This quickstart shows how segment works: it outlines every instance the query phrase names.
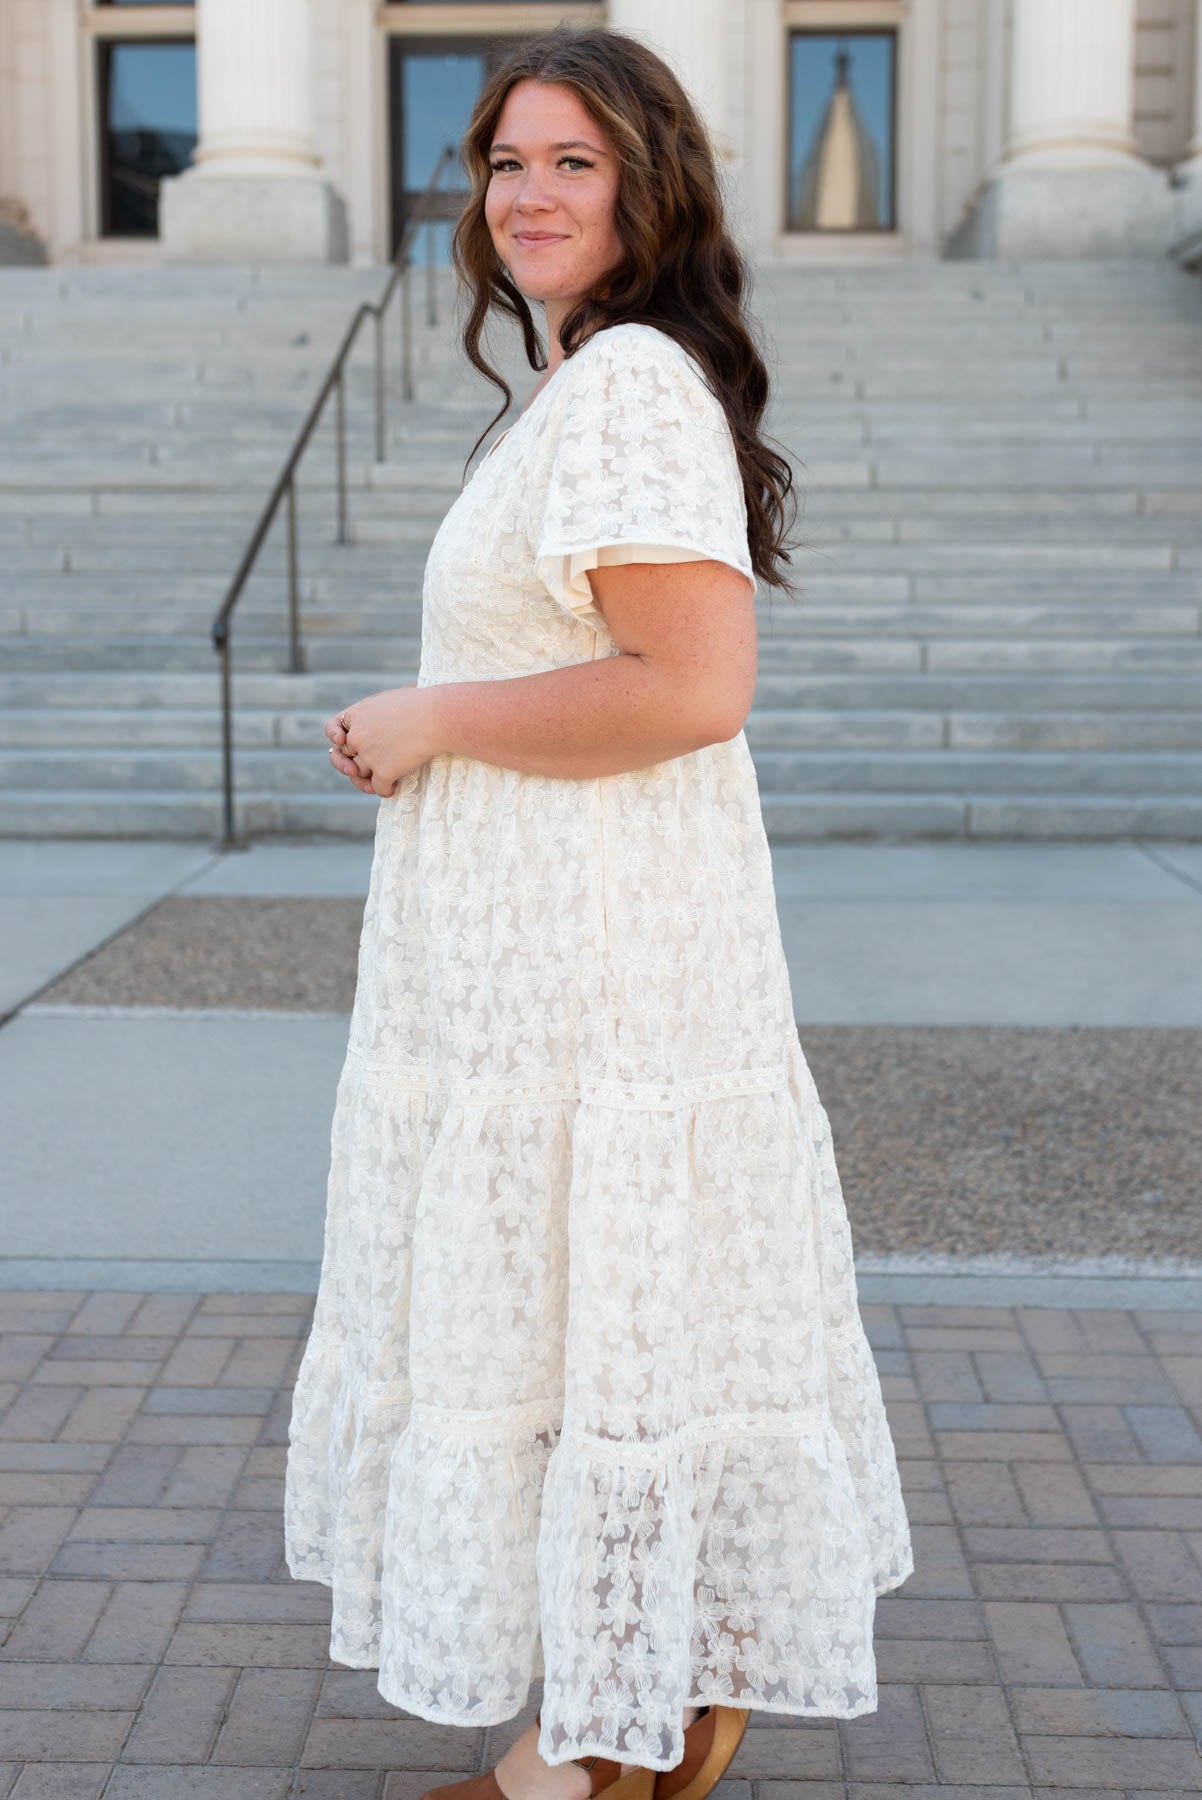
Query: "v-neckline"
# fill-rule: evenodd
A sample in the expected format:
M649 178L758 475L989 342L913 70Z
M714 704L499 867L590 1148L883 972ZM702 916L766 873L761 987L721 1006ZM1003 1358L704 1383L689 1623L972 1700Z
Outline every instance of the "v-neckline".
M571 359L566 357L553 374L536 392L527 403L510 426L503 431L492 445L483 460L487 462L520 422L532 411L545 392L554 384L556 378Z
M554 372L535 393L510 426L503 431L490 447L478 467L482 468L514 430L536 407L545 394L553 387L565 368L575 361L576 357L600 336L617 327L605 326L594 333L570 356L564 358Z

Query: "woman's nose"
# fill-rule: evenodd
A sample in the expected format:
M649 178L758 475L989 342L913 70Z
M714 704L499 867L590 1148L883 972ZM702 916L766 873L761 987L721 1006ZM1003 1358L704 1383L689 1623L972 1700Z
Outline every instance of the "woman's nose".
M551 205L545 176L532 171L527 173L520 185L514 204L520 207L542 208Z

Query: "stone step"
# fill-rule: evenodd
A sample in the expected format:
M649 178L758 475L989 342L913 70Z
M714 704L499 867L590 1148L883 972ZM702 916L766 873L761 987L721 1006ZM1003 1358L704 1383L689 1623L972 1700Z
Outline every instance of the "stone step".
M234 517L211 505L209 515L162 516L132 523L129 517L79 518L62 517L22 520L8 513L0 517L0 545L13 551L48 548L69 558L129 549L131 530L136 532L138 548L162 557L176 544L183 559L220 567L238 560L261 511L240 508ZM1197 518L1164 516L1092 519L1012 517L1007 524L1012 548L1086 545L1092 550L1152 549L1165 568L1171 569L1173 544L1202 543L1202 513ZM913 518L880 503L821 522L804 520L800 534L806 546L854 542L930 544L990 548L998 529L997 519L938 516ZM431 491L407 496L403 514L395 501L366 490L347 497L349 547L417 544L423 554L455 496ZM314 551L348 547L335 544L337 502L332 488L326 495L303 495L298 511L298 547L303 561ZM285 546L281 519L278 542L270 539L263 552L282 565Z
M938 749L1072 752L1183 750L1202 751L1202 708L1141 712L934 712L772 707L757 704L749 716L744 730L752 751L799 748ZM303 713L307 729L324 724L324 715ZM20 718L19 711L9 710L8 719Z
M953 574L915 574L905 578L906 592L915 598L934 601L949 600L965 603L981 600L1012 599L1019 602L1090 603L1099 599L1128 603L1145 599L1159 603L1202 600L1202 573L1176 567L1160 573L1114 573L1104 570L1090 570L1087 576L1068 583L1056 575L1026 571L1020 573L957 572ZM863 592L876 577L861 577ZM845 585L857 578L843 577Z
M1159 494L1141 494L1135 489L1042 492L1034 502L1028 492L1005 489L960 493L914 487L885 493L860 487L826 489L821 506L828 517L884 517L921 523L936 519L957 530L967 515L980 535L989 536L1017 521L1024 526L1060 524L1083 533L1113 528L1122 532L1135 517L1169 514L1175 530L1196 520L1197 496L1174 488ZM137 521L137 527L192 530L196 522L214 518L225 528L254 524L262 503L241 484L225 485L214 477L196 488L108 489L101 484L83 489L0 486L0 517L6 524L36 521L44 530L50 521L67 519L71 530L91 529L94 520L110 521L113 530ZM360 486L349 484L352 516L388 517L396 505L396 498L364 469ZM328 499L330 519L335 511L333 475L314 466L299 489L310 513ZM441 516L459 488L456 482L452 491L413 485L409 491L411 505L423 508L433 520Z
M845 711L756 708L744 728L753 751L784 748L865 749L906 748L1027 751L1202 750L1202 711L1191 710L1122 714L927 713L877 710ZM116 705L107 709L62 708L55 713L53 734L56 747L211 747L220 744L221 720L217 707L136 709ZM331 709L290 712L237 707L233 718L236 747L320 747L323 725ZM34 695L27 706L11 706L0 713L0 745L17 749L36 740L48 708Z
M915 339L915 354L884 358L867 333L843 353L829 334L816 333L800 346L778 345L777 356L798 384L772 398L777 410L797 409L803 396L826 408L838 402L898 405L932 402L963 411L968 396L979 397L984 413L1001 413L1025 393L1046 404L1108 399L1135 387L1144 403L1155 392L1178 404L1202 386L1196 354L1184 340L1164 343L1153 356L1121 356L1112 339L1088 346L1003 340L996 329L971 333L942 330L943 343ZM65 403L100 389L106 369L124 378L113 388L120 404L197 400L228 391L244 408L248 395L283 396L315 391L329 366L339 333L322 331L304 345L261 340L223 344L213 337L182 350L164 338L144 346L91 343L84 351L61 341L35 342L16 333L7 342L16 399L24 405ZM437 381L450 397L482 407L499 405L502 396L471 375L462 361L430 340L423 322L411 364L417 381ZM373 393L374 367L369 339L361 339L346 372L347 397ZM521 358L502 366L513 392L528 395L539 377ZM398 337L385 342L385 386L400 395ZM957 370L955 388L948 390L947 365L953 358L968 366ZM430 405L429 392L414 397Z
M801 599L761 588L756 611L764 629L799 630L813 607L839 605L850 609L893 602L914 606L955 604L970 622L981 606L1054 607L1072 613L1097 606L1148 608L1202 605L1202 570L1174 570L1146 576L1091 571L1085 581L1069 583L1053 575L1037 573L900 574L822 571L816 567L800 576ZM217 610L229 588L233 566L217 569L88 573L59 569L21 572L20 579L0 586L0 604L36 615L40 609L95 610L189 605ZM382 592L379 567L350 554L320 574L302 560L297 586L303 609L359 608ZM259 607L278 608L286 598L286 569L278 564L252 571L237 605L236 621ZM386 583L390 604L415 606L420 602L422 566L416 559L406 568L398 560Z
M758 609L761 650L793 655L804 640L847 638L985 639L1134 638L1197 638L1202 614L1197 603L1183 606L1078 604L1058 608L995 604L939 605L911 602L883 605L852 601L829 607L810 603L785 617L782 609L768 618L766 606ZM79 604L70 607L36 606L16 611L0 606L0 647L14 640L70 637L199 636L208 633L218 604L157 606L148 601L136 608ZM399 639L407 656L409 641L420 636L421 602L398 599L386 607L321 606L310 601L302 607L302 640L336 638L350 642L365 637ZM238 604L234 627L238 643L265 637L280 643L287 635L289 615L278 587L274 594Z
M1016 582L1028 575L1054 569L1087 576L1094 570L1161 573L1202 568L1202 543L1174 545L1167 530L1159 541L1133 545L1083 540L1068 542L986 541L898 543L882 530L877 541L837 541L837 551L826 548L826 556L837 556L840 572L885 575L1009 570ZM83 575L129 573L170 575L176 571L234 571L246 540L231 535L224 545L184 539L173 560L171 540L61 544L16 543L5 546L6 597L14 575L68 572ZM346 572L348 552L353 551L356 572L389 573L399 568L421 569L431 533L423 527L411 526L407 534L401 527L386 541L339 545L323 535L310 542L301 563L308 576ZM277 521L258 561L259 573L284 572L286 561L282 518ZM804 583L808 572L807 555L815 553L804 546L794 557L795 574Z
M0 792L83 790L155 790L167 787L178 793L219 791L222 780L222 759L219 745L210 748L150 747L93 747L85 757L74 751L40 747L33 753L24 748L0 748ZM320 739L310 747L288 749L239 746L236 757L236 787L274 793L300 789L334 793L349 786L328 761L328 746Z
M765 590L758 600L762 671L748 728L771 835L1202 835L1202 711L1197 704L1202 615L1197 281L1172 268L1086 263L764 268L757 287L779 374L768 424L792 455L799 500L798 600ZM383 271L163 269L21 271L19 287L0 282L0 335L12 432L0 455L0 725L0 830L27 832L37 811L71 831L212 833L218 828L218 665L208 631L263 501L356 298L380 290ZM357 357L347 386L351 545L335 546L332 422L321 422L299 475L302 623L308 672L286 674L286 582L278 525L242 598L234 626L237 771L252 829L370 836L378 809L329 770L321 726L348 699L416 676L425 552L497 400L462 359L446 304L436 331L416 331L417 401L398 404L394 340L387 347L389 462L376 464L370 356ZM536 378L511 331L498 333L498 359L521 406ZM29 743L47 732L71 783L39 757L41 787L28 791ZM439 270L440 305L454 294L450 270Z
M752 709L744 731L754 752L785 749L934 749L1107 752L1111 751L1202 750L1202 708L1121 713L926 712L864 708L855 710L763 706ZM56 748L212 748L221 742L221 714L216 706L129 707L118 692L111 707L52 706L32 691L24 704L7 705L0 714L0 745L18 749L39 739L47 715L53 712L53 738ZM321 747L324 723L337 704L332 698L327 708L234 708L234 741L237 748Z
M0 838L134 838L215 839L222 829L222 802L221 797L168 790L141 791L134 795L86 792L83 796L47 795L41 791L0 792ZM238 797L238 830L253 834L273 834L280 829L273 797ZM351 829L341 835L371 836L378 802L349 789L344 799ZM358 801L371 808L371 824L349 818Z
M1008 794L1195 796L1202 794L1202 752L1185 751L1111 752L1103 757L1093 752L973 750L969 749L887 750L754 750L760 792L799 794L838 791L920 794L925 792L973 795Z
M753 752L761 792L800 794L818 792L967 795L1014 794L1189 796L1202 792L1202 752L1113 752L1101 758L1094 753L884 749L760 750ZM85 757L67 748L0 748L0 791L156 790L165 784L182 793L220 788L222 763L218 745L209 749L168 747L93 747ZM241 789L273 793L307 790L335 792L346 783L329 762L327 746L321 739L296 749L239 745L236 757L236 783Z
M794 796L765 795L761 810L768 837L777 842L817 839L861 839L872 840L940 838L1108 841L1133 838L1202 841L1202 798L1128 795L1119 797L943 796L814 795Z
M939 838L1109 841L1134 838L1202 841L1202 799L1135 795L1092 797L893 795L840 793L827 795L764 794L760 807L769 839L779 842L825 839L901 840ZM0 795L0 837L169 838L216 840L221 828L221 798L159 789L130 795L88 793L83 796L49 796L41 792ZM238 795L235 830L253 837L311 835L370 841L377 827L379 800L344 785L342 794Z
M991 716L1000 712L1024 718L1052 711L1079 720L1086 714L1104 711L1118 718L1154 711L1198 712L1198 679L1193 673L1019 673L951 675L924 671L890 671L885 674L833 672L776 675L770 665L762 665L756 692L757 705L771 710L856 712L902 710L920 717L972 711ZM208 670L68 669L59 667L22 673L0 666L0 707L80 709L134 706L171 712L213 706L219 701L218 662L214 653ZM285 711L309 708L327 713L380 688L379 669L367 664L357 669L301 672L234 668L235 705Z
M61 707L53 709L53 740L55 748L81 748L88 751L122 748L208 749L221 744L222 719L218 706L135 708L117 702L110 707ZM284 714L274 709L236 707L234 713L234 745L261 748L288 742L318 744L327 713ZM9 707L0 712L0 746L17 750L39 741L51 707L31 692L27 705ZM303 733L294 721L304 718Z
M1079 485L1084 489L1141 485L1197 487L1200 459L1172 456L1165 458L1123 456L1085 445L1078 449L1030 447L1001 451L964 446L946 451L917 449L897 455L883 446L857 459L853 453L820 461L809 452L801 471L803 487L814 490L860 482L880 489L941 484L951 489L1007 488L1038 493L1049 486Z
M869 634L862 637L834 636L808 639L784 635L769 640L775 678L824 672L918 671L980 673L1007 671L1126 671L1141 672L1202 670L1201 636L1051 637L1037 639L884 637ZM5 663L9 670L92 669L140 669L185 670L217 666L212 640L200 634L169 633L98 637L64 633L54 636L7 636L3 643ZM416 677L420 646L416 637L344 635L327 637L311 634L304 640L303 657L306 670L355 670L368 666L391 675ZM258 636L247 630L235 633L235 668L265 670L286 668L287 640L283 631Z
M103 636L96 638L67 633L55 637L10 635L3 639L3 663L9 672L93 670L114 672L157 671L165 674L209 670L215 680L219 661L210 637L199 634L147 634L136 636ZM397 678L417 678L420 645L415 638L339 640L308 639L304 647L304 662L310 670L374 667L377 678L384 671ZM287 670L287 637L283 631L262 635L236 629L233 638L235 672Z

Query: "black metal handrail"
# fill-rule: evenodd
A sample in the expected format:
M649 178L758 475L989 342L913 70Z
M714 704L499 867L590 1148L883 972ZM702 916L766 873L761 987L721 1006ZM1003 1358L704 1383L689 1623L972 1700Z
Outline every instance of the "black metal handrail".
M223 834L216 847L223 850L238 846L234 825L233 736L231 682L231 615L285 494L287 498L287 559L289 606L289 673L303 672L300 635L296 484L296 469L332 389L336 394L337 543L347 543L347 518L345 366L364 320L370 315L375 320L375 462L383 462L385 455L384 314L399 283L401 399L413 400L409 252L412 241L423 222L429 226L427 245L427 321L436 324L432 200L447 167L458 154L453 144L445 146L417 205L404 225L389 277L378 302L361 302L346 331L261 514L210 631L221 660L223 756Z

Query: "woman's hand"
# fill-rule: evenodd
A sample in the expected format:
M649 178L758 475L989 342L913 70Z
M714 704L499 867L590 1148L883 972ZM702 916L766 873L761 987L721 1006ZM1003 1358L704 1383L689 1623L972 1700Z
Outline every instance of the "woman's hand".
M419 689L415 681L396 689L382 691L349 705L328 719L323 730L334 749L329 761L362 792L392 797L401 778L421 766L439 751L434 734L433 706L429 689Z

